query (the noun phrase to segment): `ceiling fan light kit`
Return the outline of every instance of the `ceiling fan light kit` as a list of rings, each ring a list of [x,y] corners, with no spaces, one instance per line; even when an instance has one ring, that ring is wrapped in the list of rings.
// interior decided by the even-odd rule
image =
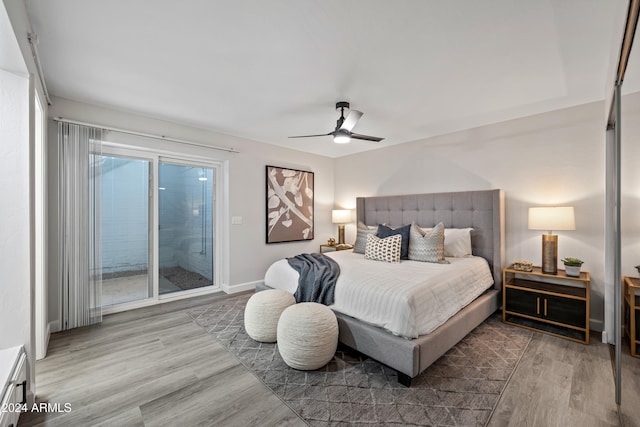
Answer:
[[[351,139],[349,132],[341,129],[340,129],[335,133],[334,138],[334,143],[342,144],[347,143],[349,143]]]
[[[324,134],[307,135],[297,136],[291,136],[288,138],[300,138],[324,136],[332,135],[334,142],[340,144],[349,143],[353,139],[375,142],[381,142],[384,138],[377,137],[353,133],[352,130],[364,113],[356,110],[350,110],[346,118],[343,114],[345,109],[349,110],[350,106],[349,102],[344,101],[336,102],[336,110],[340,110],[340,116],[336,124],[334,131]]]

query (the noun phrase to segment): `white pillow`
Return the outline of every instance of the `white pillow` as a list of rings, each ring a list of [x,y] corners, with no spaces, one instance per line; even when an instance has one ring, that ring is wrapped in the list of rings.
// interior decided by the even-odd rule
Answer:
[[[454,229],[456,228],[447,228],[444,232],[444,257],[464,257],[472,254],[471,235],[472,228]],[[421,228],[422,231],[426,233],[430,232],[433,228]]]
[[[464,257],[472,254],[471,235],[472,228],[466,228],[462,229],[445,229],[444,252],[445,257]]]
[[[365,253],[364,257],[366,259],[389,262],[396,263],[400,262],[402,236],[399,234],[394,235],[384,238],[380,238],[372,234],[368,234],[367,237]]]

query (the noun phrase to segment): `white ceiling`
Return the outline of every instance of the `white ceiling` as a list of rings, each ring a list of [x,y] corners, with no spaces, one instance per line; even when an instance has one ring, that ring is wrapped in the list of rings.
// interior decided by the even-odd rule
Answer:
[[[40,40],[39,50],[48,88],[56,96],[107,106],[333,157],[404,142],[603,99],[614,35],[620,34],[614,27],[623,0],[430,0],[170,0],[26,0],[32,25]],[[365,114],[353,131],[387,138],[380,144],[354,141],[345,145],[333,144],[331,137],[288,139],[287,135],[314,134],[333,131],[337,117],[334,102],[345,99]]]

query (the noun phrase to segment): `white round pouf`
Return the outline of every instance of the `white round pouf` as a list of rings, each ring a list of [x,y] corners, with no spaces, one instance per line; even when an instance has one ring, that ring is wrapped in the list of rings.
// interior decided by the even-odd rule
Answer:
[[[301,370],[315,370],[327,364],[335,354],[338,341],[338,324],[334,312],[326,306],[318,303],[309,302],[296,304],[285,309],[280,318],[277,329],[278,339],[278,347],[280,354],[287,365],[293,368]]]
[[[286,308],[296,303],[294,296],[286,291],[274,289],[257,292],[251,296],[246,305],[244,315],[244,323],[246,332],[252,339],[262,342],[275,342],[277,338],[277,327],[280,316]]]

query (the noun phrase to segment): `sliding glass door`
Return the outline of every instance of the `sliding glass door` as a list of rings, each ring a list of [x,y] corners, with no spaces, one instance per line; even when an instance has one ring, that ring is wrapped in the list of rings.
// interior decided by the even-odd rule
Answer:
[[[102,306],[112,312],[148,304],[158,299],[193,293],[209,291],[220,287],[217,280],[216,257],[218,218],[216,198],[219,164],[162,157],[156,154],[120,147],[105,147],[99,159],[101,163],[101,184],[102,272]]]
[[[161,160],[158,167],[159,185],[158,189],[159,291],[160,295],[214,286],[214,257],[215,247],[214,243],[215,183],[215,169],[201,165],[170,162]]]

